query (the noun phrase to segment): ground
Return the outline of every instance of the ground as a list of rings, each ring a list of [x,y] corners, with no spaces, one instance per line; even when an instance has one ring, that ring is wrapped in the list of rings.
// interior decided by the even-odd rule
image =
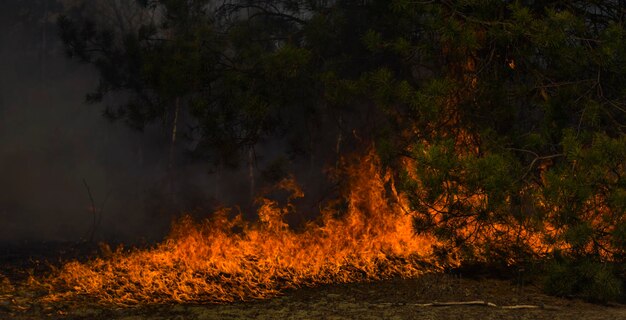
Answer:
[[[158,305],[121,308],[100,305],[94,302],[66,302],[48,306],[38,303],[32,293],[20,289],[10,292],[0,284],[0,319],[24,320],[29,319],[70,319],[109,320],[174,319],[178,320],[197,319],[419,319],[430,320],[434,319],[525,320],[565,320],[586,319],[595,320],[626,320],[626,306],[618,304],[603,305],[587,303],[580,300],[553,297],[542,293],[537,283],[524,283],[523,287],[520,281],[488,278],[470,278],[462,273],[453,274],[433,274],[414,279],[397,279],[364,283],[338,284],[292,290],[272,299],[217,305],[203,304],[189,305]],[[9,272],[22,264],[23,258],[5,253],[0,255],[0,274],[6,275],[4,283],[9,276],[18,280],[19,275]],[[436,302],[463,302],[478,300],[493,303],[499,307],[482,305],[434,306],[420,306],[420,304]],[[532,305],[541,307],[537,309],[504,309],[500,306]],[[26,264],[33,264],[37,260],[29,259]],[[25,248],[32,253],[38,250]]]
[[[94,303],[82,303],[68,302],[49,308],[36,304],[30,304],[27,297],[18,298],[27,309],[17,311],[10,299],[0,300],[0,319],[91,319],[95,320],[104,319],[134,320],[147,319],[351,319],[478,319],[482,320],[495,319],[507,320],[538,319],[566,319],[615,320],[626,319],[626,305],[601,305],[543,295],[537,287],[531,285],[521,288],[506,280],[484,279],[466,279],[445,275],[429,275],[418,279],[400,279],[367,283],[333,285],[293,290],[273,299],[218,305],[165,305],[128,308],[115,308],[100,306]],[[530,304],[544,307],[539,309],[505,309],[487,306],[419,306],[418,304],[431,302],[468,301],[481,300],[501,306]]]

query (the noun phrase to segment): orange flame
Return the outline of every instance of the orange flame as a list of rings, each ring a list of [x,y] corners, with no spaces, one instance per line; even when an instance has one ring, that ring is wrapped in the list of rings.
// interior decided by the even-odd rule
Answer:
[[[149,250],[114,251],[109,258],[100,258],[86,263],[72,262],[65,265],[53,276],[42,283],[52,291],[47,299],[54,300],[85,295],[96,297],[100,302],[122,305],[141,303],[185,302],[224,302],[271,297],[285,289],[328,283],[339,283],[397,277],[413,277],[428,271],[438,270],[445,265],[433,259],[433,247],[439,244],[433,235],[416,235],[413,229],[413,216],[401,208],[402,203],[390,201],[386,186],[390,186],[397,199],[401,201],[392,185],[390,174],[380,172],[379,161],[372,150],[364,160],[346,164],[347,180],[345,203],[333,203],[323,210],[318,221],[309,223],[303,231],[295,232],[284,222],[284,215],[294,210],[292,206],[280,207],[274,200],[262,199],[258,221],[253,224],[245,223],[240,216],[230,219],[227,210],[218,211],[209,219],[197,224],[189,217],[184,217],[174,224],[167,240]],[[292,197],[302,197],[302,192],[292,180],[284,180],[280,186],[292,192]]]
[[[340,283],[375,280],[394,277],[413,277],[461,264],[462,255],[456,244],[437,239],[434,230],[416,233],[414,223],[426,214],[437,224],[443,221],[441,214],[447,205],[445,199],[436,200],[428,212],[410,211],[408,197],[395,189],[393,175],[383,171],[376,153],[372,149],[364,158],[345,162],[334,175],[343,185],[341,197],[321,210],[320,219],[308,223],[302,231],[296,232],[286,223],[284,216],[296,212],[291,200],[305,196],[293,179],[287,179],[278,184],[280,188],[292,192],[288,204],[281,207],[276,201],[264,198],[259,200],[258,220],[254,223],[245,222],[240,215],[230,218],[228,210],[220,210],[204,221],[196,222],[186,215],[173,224],[171,232],[166,240],[150,249],[116,250],[105,248],[106,256],[86,263],[70,262],[38,284],[49,289],[48,302],[85,296],[92,297],[103,303],[130,305],[142,303],[191,302],[226,302],[273,297],[286,289],[329,283]],[[475,259],[487,261],[494,249],[508,252],[513,248],[522,248],[542,257],[557,249],[570,250],[562,235],[563,231],[547,222],[519,219],[507,214],[499,220],[482,221],[469,213],[455,231],[466,238]],[[445,197],[461,197],[470,204],[469,209],[482,210],[488,201],[485,194],[460,188],[460,193]],[[546,212],[556,211],[546,207],[540,197],[533,201]],[[601,218],[591,216],[589,220],[598,225],[605,223]],[[415,165],[408,160],[404,165],[410,174]],[[510,264],[519,263],[514,255],[505,256]],[[419,177],[412,175],[415,181],[419,190]]]

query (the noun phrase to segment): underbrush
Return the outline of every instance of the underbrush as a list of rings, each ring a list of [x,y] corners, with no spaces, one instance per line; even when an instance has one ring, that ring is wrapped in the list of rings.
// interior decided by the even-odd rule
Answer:
[[[626,302],[626,289],[623,268],[616,264],[603,262],[591,259],[556,258],[546,264],[543,279],[543,289],[549,294],[566,297],[578,297],[590,301],[604,303],[613,301]]]

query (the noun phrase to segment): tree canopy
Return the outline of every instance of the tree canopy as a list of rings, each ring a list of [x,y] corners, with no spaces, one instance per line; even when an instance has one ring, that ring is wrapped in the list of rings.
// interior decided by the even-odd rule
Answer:
[[[96,102],[111,94],[123,94],[117,107],[105,113],[139,128],[154,120],[174,127],[179,107],[188,123],[186,132],[198,154],[237,163],[242,150],[275,136],[288,136],[307,153],[305,136],[324,135],[329,123],[337,127],[336,150],[373,144],[386,165],[395,170],[397,183],[409,196],[412,209],[424,213],[415,223],[417,233],[426,229],[462,248],[469,259],[484,254],[498,260],[512,255],[533,260],[520,237],[510,238],[511,232],[493,228],[497,225],[544,232],[548,242],[563,243],[568,259],[590,258],[599,261],[622,261],[626,258],[626,108],[626,31],[624,20],[626,9],[621,1],[531,1],[473,0],[426,1],[390,0],[350,1],[259,0],[219,2],[195,0],[137,1],[140,18],[123,31],[79,16],[59,18],[62,37],[70,56],[95,65],[100,75],[100,84],[88,99]],[[614,272],[624,278],[626,272],[623,268]]]

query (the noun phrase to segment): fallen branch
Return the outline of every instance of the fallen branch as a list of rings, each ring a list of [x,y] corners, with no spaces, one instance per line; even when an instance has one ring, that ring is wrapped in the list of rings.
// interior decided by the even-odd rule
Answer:
[[[483,306],[504,309],[533,309],[556,310],[560,310],[560,308],[552,306],[540,305],[513,305],[499,306],[494,303],[481,300],[476,300],[472,301],[463,301],[441,302],[436,302],[420,304],[403,304],[405,305],[421,307],[437,307],[460,306]],[[384,303],[380,305],[394,305],[394,303]]]
[[[545,307],[546,306],[532,305],[512,305],[510,306],[501,306],[502,309],[541,309]]]
[[[554,306],[548,306],[541,304],[543,305],[516,305],[506,306],[502,306],[499,308],[506,309],[535,309],[554,310],[560,310],[561,308]]]
[[[460,306],[469,305],[479,305],[493,307],[498,307],[494,304],[489,302],[486,302],[481,300],[477,300],[476,301],[472,301],[450,302],[437,302],[422,304],[413,304],[411,305],[422,307],[430,307],[451,306],[455,306],[462,305]]]

